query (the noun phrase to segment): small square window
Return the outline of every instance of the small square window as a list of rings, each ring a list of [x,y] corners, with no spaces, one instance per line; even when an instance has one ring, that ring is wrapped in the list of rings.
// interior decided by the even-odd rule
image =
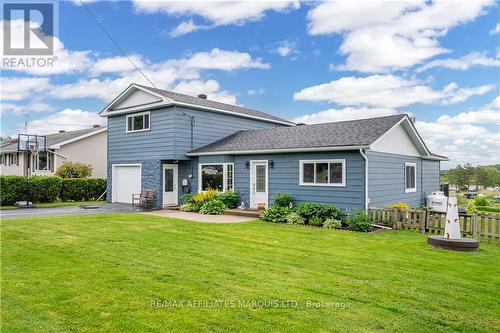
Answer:
[[[150,126],[150,115],[148,111],[147,113],[133,114],[127,116],[127,132],[143,131],[148,130],[149,130]]]

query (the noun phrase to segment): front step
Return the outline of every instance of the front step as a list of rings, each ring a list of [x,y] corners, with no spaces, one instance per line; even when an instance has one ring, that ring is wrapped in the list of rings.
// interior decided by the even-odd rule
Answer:
[[[180,206],[178,205],[176,206],[164,206],[163,209],[168,210],[180,210]]]
[[[262,213],[254,209],[241,209],[235,208],[237,209],[230,209],[225,211],[224,214],[225,215],[242,216],[247,217],[251,217],[260,218],[260,214]]]

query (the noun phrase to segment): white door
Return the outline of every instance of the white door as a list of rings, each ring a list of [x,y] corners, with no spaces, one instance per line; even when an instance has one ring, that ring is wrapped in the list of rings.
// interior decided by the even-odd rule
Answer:
[[[163,205],[166,206],[178,205],[178,164],[165,164],[163,167],[163,191],[164,189],[163,198]]]
[[[112,194],[112,202],[126,203],[131,204],[132,202],[132,194],[141,194],[141,169],[140,165],[113,165]]]
[[[268,205],[268,166],[267,161],[251,161],[251,166],[250,189],[250,208],[256,208],[260,204],[264,204],[267,209]]]

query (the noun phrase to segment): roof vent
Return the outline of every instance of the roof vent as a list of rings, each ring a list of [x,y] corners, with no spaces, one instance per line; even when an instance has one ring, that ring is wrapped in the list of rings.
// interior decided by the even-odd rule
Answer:
[[[93,127],[94,128],[99,128],[102,126],[98,124],[94,124]]]
[[[65,133],[67,131],[63,130],[59,130],[59,133]]]
[[[200,94],[196,97],[203,99],[207,99],[207,95],[205,94]]]
[[[304,123],[296,123],[296,126],[303,126],[307,124]]]

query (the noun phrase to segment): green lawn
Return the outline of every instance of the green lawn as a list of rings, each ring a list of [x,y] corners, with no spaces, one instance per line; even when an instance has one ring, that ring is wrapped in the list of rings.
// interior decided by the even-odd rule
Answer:
[[[78,206],[83,205],[98,204],[96,205],[107,203],[104,201],[69,201],[65,202],[61,202],[43,203],[37,203],[36,206],[38,208],[61,207],[68,206]],[[15,206],[0,206],[0,210],[4,210],[17,209],[19,208]]]
[[[123,332],[158,331],[221,332],[232,331],[255,332],[397,331],[401,332],[424,331],[498,331],[500,326],[500,246],[482,243],[480,253],[449,252],[428,247],[424,235],[407,231],[390,231],[368,234],[272,224],[258,221],[240,224],[221,225],[197,223],[130,213],[110,215],[93,215],[7,220],[1,221],[2,332],[53,332],[72,331],[85,332],[108,331]],[[164,307],[154,307],[151,302],[164,300]]]

